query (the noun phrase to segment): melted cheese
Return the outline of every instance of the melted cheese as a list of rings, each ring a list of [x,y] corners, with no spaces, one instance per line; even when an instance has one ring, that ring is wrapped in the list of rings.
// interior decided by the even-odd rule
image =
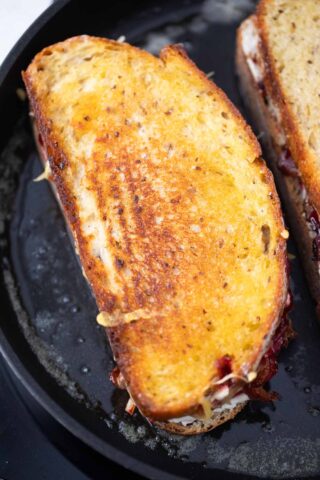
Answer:
[[[249,400],[249,397],[245,394],[242,393],[237,395],[217,408],[211,409],[211,414],[209,418],[226,410],[231,410],[241,403],[243,403]],[[182,416],[184,417],[174,418],[169,420],[170,423],[177,423],[186,426],[190,425],[197,421],[202,421],[202,420],[193,416]]]
[[[247,62],[254,79],[258,82],[262,80],[264,76],[264,67],[260,57],[260,37],[258,32],[253,21],[249,19],[243,24],[242,39],[242,43],[243,51],[247,59]]]
[[[43,180],[50,180],[51,172],[50,166],[48,161],[46,161],[44,171],[32,181],[37,182],[39,182]]]

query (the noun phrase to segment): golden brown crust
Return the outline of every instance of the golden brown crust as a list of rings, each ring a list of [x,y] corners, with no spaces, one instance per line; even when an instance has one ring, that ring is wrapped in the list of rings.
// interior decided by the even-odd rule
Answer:
[[[266,22],[267,10],[272,4],[272,0],[261,0],[257,7],[257,22],[262,41],[261,45],[263,50],[266,68],[266,81],[273,96],[276,100],[280,108],[283,121],[283,126],[287,135],[288,146],[291,152],[292,156],[300,171],[303,182],[307,189],[312,203],[320,212],[320,194],[319,169],[317,160],[314,153],[310,150],[300,129],[291,103],[282,82],[270,44],[269,34],[269,30]]]
[[[217,86],[214,82],[210,80],[206,74],[198,68],[194,62],[189,58],[185,50],[179,45],[168,45],[170,46],[164,47],[160,53],[160,59],[165,60],[169,52],[172,51],[179,54],[191,68],[194,74],[198,76],[210,90],[216,93],[220,96],[222,101],[226,103],[228,107],[236,118],[238,122],[245,131],[248,136],[248,140],[256,158],[262,157],[261,147],[249,124],[245,120],[237,108],[230,100],[222,89]],[[270,188],[274,187],[272,176],[267,180]],[[268,175],[269,171],[263,163],[263,168]]]
[[[124,313],[143,310],[138,320],[107,329],[114,355],[132,397],[143,414],[153,419],[163,420],[197,412],[201,401],[217,374],[216,359],[227,353],[232,354],[234,371],[240,373],[256,367],[268,342],[266,338],[276,327],[285,303],[287,292],[285,240],[279,235],[284,228],[278,199],[271,174],[261,159],[254,161],[261,153],[252,131],[222,92],[200,72],[179,48],[172,46],[163,50],[160,61],[140,50],[103,39],[77,37],[51,47],[38,54],[23,76],[37,124],[48,154],[54,183],[80,253],[82,265],[94,292],[100,311]],[[194,186],[190,188],[190,178],[203,193],[201,198],[206,200],[208,195],[219,194],[218,181],[223,171],[212,177],[211,169],[221,167],[212,163],[212,153],[203,155],[201,149],[208,131],[202,126],[198,137],[200,141],[184,143],[178,116],[163,130],[168,118],[175,115],[165,103],[167,99],[162,91],[162,105],[153,106],[147,93],[140,94],[139,100],[148,102],[148,110],[142,106],[141,121],[147,126],[156,118],[160,139],[165,141],[174,132],[173,139],[180,155],[169,162],[158,143],[151,135],[146,150],[140,148],[135,126],[126,123],[129,109],[139,101],[131,97],[130,104],[120,103],[125,112],[120,119],[124,125],[109,118],[117,112],[110,105],[115,91],[122,95],[120,84],[130,86],[134,83],[133,72],[109,92],[107,109],[101,107],[104,92],[100,90],[77,97],[70,124],[74,126],[73,136],[84,135],[95,130],[87,124],[86,115],[94,122],[106,114],[107,128],[96,136],[92,155],[86,161],[88,188],[95,200],[100,224],[110,217],[110,199],[123,202],[116,207],[123,243],[120,256],[110,231],[107,238],[115,267],[106,271],[105,265],[91,253],[93,238],[85,234],[81,208],[74,185],[81,159],[75,160],[68,150],[65,134],[58,133],[62,123],[52,119],[57,112],[51,105],[64,106],[64,96],[43,90],[42,67],[48,68],[51,54],[91,42],[101,50],[122,53],[143,63],[145,69],[160,77],[163,68],[172,82],[181,74],[180,81],[184,83],[183,98],[194,92],[196,96],[187,103],[188,109],[195,108],[195,116],[203,113],[209,104],[218,105],[215,116],[211,112],[209,119],[221,118],[219,107],[234,133],[228,137],[228,130],[224,125],[221,133],[236,151],[237,178],[245,164],[246,180],[259,185],[252,200],[255,206],[265,210],[264,216],[258,214],[256,222],[268,222],[271,230],[271,245],[269,253],[261,255],[261,228],[240,214],[248,214],[241,189],[233,189],[235,207],[211,219],[214,203],[197,212],[203,229],[211,227],[210,234],[198,235],[200,228],[193,219],[190,205],[197,206]],[[257,302],[231,306],[231,299],[239,297],[248,301],[257,294],[255,277],[250,273],[258,264],[262,290],[267,297],[264,311]],[[154,207],[161,192],[154,192],[153,186],[159,177],[176,190],[168,205],[163,201],[155,212]],[[221,239],[211,226],[227,227],[225,217],[228,213],[233,227],[239,222],[242,230],[232,243],[232,230]],[[255,252],[244,274],[241,269],[240,249],[247,243]],[[181,171],[178,167],[182,157],[187,163],[189,154],[202,161],[202,167],[188,163]],[[160,169],[142,156],[146,152],[168,163]],[[230,181],[216,200],[221,208],[228,209],[224,199],[230,190]],[[159,216],[165,218],[173,213],[177,216],[159,229],[155,221]],[[196,176],[208,169],[209,187]],[[250,311],[254,312],[255,329],[246,327]],[[220,120],[210,132],[210,145],[214,142],[215,128],[220,128]],[[222,163],[221,148],[220,142],[214,153]],[[174,87],[168,96],[171,102],[173,90],[179,98],[179,87]],[[191,245],[197,250],[184,254],[180,253]],[[110,286],[110,274],[120,281]],[[126,198],[122,198],[121,187],[127,188]],[[125,281],[133,271],[133,283]],[[206,99],[196,108],[196,101],[201,102],[201,94]],[[112,74],[113,63],[109,65],[108,74]],[[235,329],[239,331],[237,338],[232,337]],[[231,162],[234,156],[224,153]],[[212,305],[212,298],[216,298],[217,306]],[[267,275],[267,264],[273,267]],[[146,199],[140,208],[140,198]],[[130,207],[131,218],[125,210]],[[129,219],[135,220],[129,228]]]
[[[295,240],[298,244],[299,250],[303,259],[303,267],[308,280],[309,286],[313,297],[318,305],[320,304],[320,277],[317,262],[313,261],[312,240],[306,220],[304,212],[304,203],[295,180],[288,176],[283,175],[278,167],[278,161],[281,154],[281,149],[276,141],[278,126],[274,119],[271,115],[264,101],[258,85],[253,78],[247,63],[242,47],[242,35],[243,25],[238,30],[237,34],[236,57],[236,68],[239,79],[241,93],[257,131],[262,132],[261,140],[268,155],[267,159],[276,179],[277,186],[285,202],[286,208]],[[278,100],[271,96],[270,83],[265,85],[268,96],[275,104]],[[319,306],[317,312],[319,316]]]

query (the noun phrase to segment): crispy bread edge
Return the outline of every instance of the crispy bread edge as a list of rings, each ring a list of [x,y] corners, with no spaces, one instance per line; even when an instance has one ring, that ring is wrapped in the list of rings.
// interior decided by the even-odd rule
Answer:
[[[208,420],[203,421],[199,420],[190,425],[185,426],[181,424],[170,422],[156,422],[153,424],[158,427],[171,433],[183,435],[187,436],[192,435],[205,433],[216,428],[226,422],[231,420],[246,406],[247,402],[244,402],[237,405],[233,408],[224,412],[214,414],[214,416]]]

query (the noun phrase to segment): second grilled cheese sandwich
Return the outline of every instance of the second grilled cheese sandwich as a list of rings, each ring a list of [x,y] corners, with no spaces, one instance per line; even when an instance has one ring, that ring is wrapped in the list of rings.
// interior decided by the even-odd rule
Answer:
[[[270,161],[284,197],[292,225],[303,259],[303,264],[309,280],[311,291],[317,303],[320,304],[320,193],[319,170],[320,144],[320,126],[318,115],[320,104],[320,66],[318,52],[319,47],[318,36],[320,24],[320,3],[312,0],[262,0],[259,5],[256,14],[244,21],[239,30],[237,41],[237,67],[244,98],[251,112],[257,126],[263,133],[262,140],[270,157]]]

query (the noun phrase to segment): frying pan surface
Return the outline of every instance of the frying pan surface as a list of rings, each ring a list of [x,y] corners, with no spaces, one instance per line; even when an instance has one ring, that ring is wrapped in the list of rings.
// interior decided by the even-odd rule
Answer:
[[[95,322],[97,307],[77,262],[59,209],[47,183],[34,184],[32,180],[41,170],[29,123],[27,104],[16,91],[22,86],[20,73],[42,47],[76,34],[84,33],[115,38],[125,34],[128,41],[156,53],[166,44],[183,42],[191,58],[206,72],[212,72],[215,81],[241,110],[242,108],[234,72],[235,31],[241,20],[253,10],[254,2],[247,0],[161,1],[125,1],[111,2],[60,0],[47,10],[24,35],[6,59],[0,71],[0,111],[5,113],[2,117],[0,148],[0,247],[2,266],[0,292],[1,303],[0,328],[0,349],[11,368],[35,399],[71,432],[101,454],[140,474],[152,479],[239,478],[297,478],[319,476],[320,469],[320,332],[294,243],[289,241],[289,252],[293,255],[291,280],[295,303],[291,317],[299,337],[280,355],[279,372],[271,381],[271,388],[279,392],[282,399],[274,404],[251,403],[236,419],[207,434],[188,438],[171,435],[153,428],[136,413],[132,418],[124,412],[126,394],[114,389],[107,377],[113,366],[112,356],[101,328]]]

